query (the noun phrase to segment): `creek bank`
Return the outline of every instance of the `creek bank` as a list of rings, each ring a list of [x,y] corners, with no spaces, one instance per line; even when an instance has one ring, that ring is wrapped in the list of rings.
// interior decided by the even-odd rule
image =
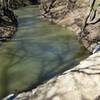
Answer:
[[[0,9],[2,12],[0,16],[0,40],[8,40],[12,38],[14,34],[17,30],[17,26],[18,24],[17,19],[13,11],[9,9],[4,8],[3,10]]]
[[[64,27],[68,27],[70,29],[75,32],[78,38],[83,44],[90,52],[93,52],[94,47],[95,49],[95,44],[97,45],[99,43],[100,39],[100,9],[99,0],[90,0],[92,1],[88,0],[41,0],[41,4],[40,6],[42,17],[47,20],[53,23],[55,23]],[[84,33],[83,31],[84,29]]]
[[[0,40],[2,41],[11,39],[16,31],[17,31],[18,21],[17,23],[17,18],[14,13],[12,9],[18,9],[18,8],[30,5],[40,4],[38,3],[41,1],[37,0],[16,0],[12,1],[6,1],[4,2],[0,1],[0,6],[1,4],[0,11]]]
[[[42,85],[38,86],[37,88],[32,90],[32,91],[20,93],[14,100],[100,100],[100,51],[92,55],[86,59],[80,62],[80,64],[75,67],[74,68],[67,71],[66,71],[60,75],[57,76],[51,79],[47,82]],[[6,98],[2,100],[7,100],[7,98]]]
[[[39,4],[39,0],[13,0],[15,1],[10,1],[10,8],[17,9],[21,7],[23,7],[31,5],[38,5]]]

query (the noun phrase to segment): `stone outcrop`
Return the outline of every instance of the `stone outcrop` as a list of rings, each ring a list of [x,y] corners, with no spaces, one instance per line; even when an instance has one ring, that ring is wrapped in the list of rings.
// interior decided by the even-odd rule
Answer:
[[[95,44],[93,43],[98,43],[96,42],[100,41],[100,4],[99,0],[41,0],[40,10],[41,8],[42,17],[46,19],[47,20],[48,20],[53,23],[57,23],[58,25],[62,25],[64,27],[68,27],[76,33],[79,39],[88,50],[92,52],[95,47]]]
[[[3,40],[8,40],[12,38],[17,29],[17,23],[18,25],[17,19],[13,11],[13,10],[6,8],[2,8],[4,9],[0,9],[0,41]]]
[[[39,3],[38,0],[14,0],[11,4],[13,9],[14,7],[15,9],[21,7],[27,6],[30,5],[34,5]]]
[[[7,0],[5,1],[9,3],[8,4],[9,8],[17,9],[17,8],[26,6],[31,5],[35,4],[33,5],[38,4],[39,4],[40,0]],[[0,5],[2,5],[2,1],[0,1]]]
[[[31,5],[32,4],[31,0],[12,0],[14,1],[10,2],[10,7],[14,9],[16,9],[20,7],[25,7],[23,6]]]
[[[81,63],[75,67],[74,68],[67,71],[63,73],[62,74],[55,77],[50,80],[42,85],[38,86],[37,88],[32,90],[32,91],[21,93],[13,100],[100,100],[100,51],[92,55],[83,61],[79,62]],[[6,98],[3,100],[7,100],[7,98]]]

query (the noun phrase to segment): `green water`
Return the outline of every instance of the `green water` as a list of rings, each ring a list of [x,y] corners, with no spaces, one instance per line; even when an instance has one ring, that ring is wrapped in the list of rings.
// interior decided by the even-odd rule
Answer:
[[[74,33],[65,28],[61,28],[60,26],[54,25],[51,24],[42,20],[40,20],[38,7],[34,6],[30,6],[25,8],[19,8],[21,9],[15,11],[18,16],[19,22],[19,26],[18,31],[15,36],[13,40],[9,41],[10,42],[1,43],[0,48],[0,97],[1,97],[13,92],[17,89],[19,91],[21,91],[27,89],[31,86],[33,86],[44,81],[64,71],[73,67],[78,64],[80,60],[84,59],[87,55],[87,51],[81,47],[76,38]]]

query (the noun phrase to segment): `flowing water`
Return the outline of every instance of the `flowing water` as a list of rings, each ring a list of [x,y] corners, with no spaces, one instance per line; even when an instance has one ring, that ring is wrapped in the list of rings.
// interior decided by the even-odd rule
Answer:
[[[19,21],[19,27],[17,32],[13,40],[3,43],[1,43],[0,48],[0,97],[4,96],[15,91],[15,90],[20,91],[25,90],[33,86],[33,87],[42,82],[62,72],[75,66],[76,65],[83,59],[87,56],[87,52],[78,42],[76,38],[74,33],[69,30],[65,28],[61,28],[60,26],[54,25],[42,20],[40,20],[39,15],[39,11],[37,6],[28,6],[30,7],[21,8],[15,11],[18,17]]]

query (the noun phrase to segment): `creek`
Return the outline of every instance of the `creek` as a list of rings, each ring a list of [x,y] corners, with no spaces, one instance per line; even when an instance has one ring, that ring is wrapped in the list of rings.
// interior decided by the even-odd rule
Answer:
[[[38,6],[27,6],[29,7],[24,7],[17,10],[15,12],[18,17],[19,25],[18,30],[15,35],[13,39],[7,42],[1,43],[0,48],[0,97],[6,96],[7,95],[15,91],[15,90],[19,91],[23,91],[35,86],[45,81],[58,74],[62,73],[62,72],[71,68],[78,64],[80,61],[88,56],[88,52],[81,46],[76,37],[74,33],[66,28],[63,28],[59,26],[52,24],[49,23],[40,19],[39,14],[40,14]]]

